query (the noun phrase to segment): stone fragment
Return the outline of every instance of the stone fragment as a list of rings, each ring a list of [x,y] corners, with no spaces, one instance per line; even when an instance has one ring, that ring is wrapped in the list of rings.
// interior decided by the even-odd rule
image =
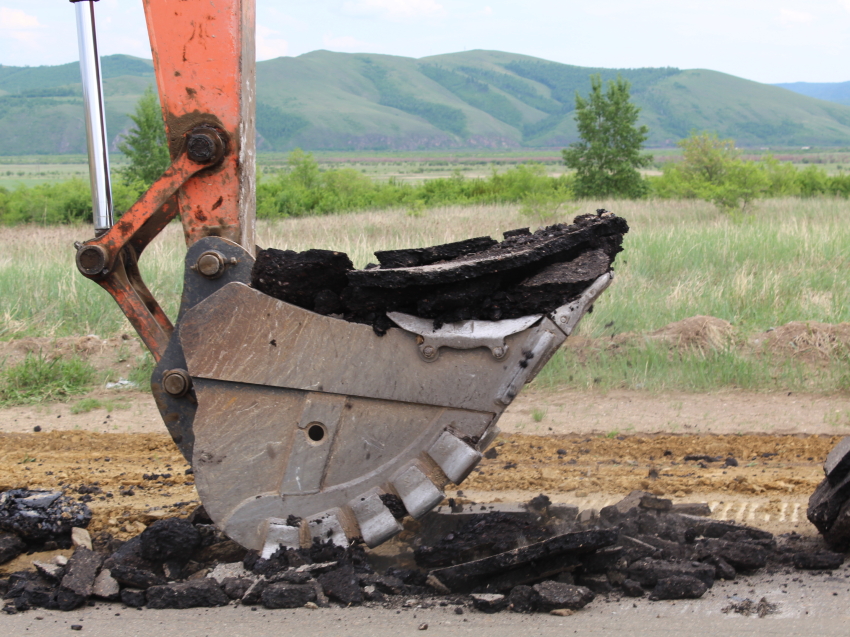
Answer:
[[[834,520],[829,526],[827,530],[821,530],[824,539],[829,546],[837,551],[846,552],[850,546],[850,500],[846,500],[841,506]]]
[[[662,498],[652,495],[645,495],[640,498],[640,508],[656,511],[665,512],[672,509],[672,500]]]
[[[387,597],[381,592],[373,585],[367,585],[362,588],[363,593],[364,597],[367,601],[384,601]]]
[[[574,610],[564,609],[554,609],[549,612],[550,616],[551,615],[563,617],[570,616],[574,614]]]
[[[401,579],[392,576],[376,574],[369,574],[360,577],[361,584],[365,586],[375,586],[377,590],[385,594],[392,595],[401,595],[405,593],[407,588]]]
[[[712,556],[721,558],[738,571],[753,571],[766,565],[769,553],[765,548],[752,542],[728,542],[723,540],[709,539],[699,543],[696,550],[699,557]]]
[[[260,603],[263,591],[270,584],[265,578],[261,577],[251,584],[251,585],[245,592],[241,599],[243,605],[252,605]]]
[[[145,590],[133,588],[125,588],[120,591],[120,598],[122,603],[131,608],[140,608],[144,606],[146,602],[146,594]]]
[[[451,592],[435,575],[429,574],[426,580],[426,585],[434,590],[439,594],[444,595],[448,594]]]
[[[850,474],[834,484],[825,478],[818,486],[809,498],[809,505],[805,512],[811,523],[815,525],[820,533],[825,533],[831,529],[842,507],[850,497]]]
[[[490,237],[480,237],[457,242],[424,248],[382,251],[378,251],[374,254],[383,268],[413,267],[427,265],[441,261],[449,260],[483,251],[498,243]]]
[[[830,451],[823,466],[827,479],[831,484],[836,485],[846,477],[850,471],[850,437],[845,437]]]
[[[141,555],[141,540],[140,536],[136,536],[121,544],[104,562],[104,568],[112,568],[119,565],[130,566],[149,570],[155,568],[155,564],[145,559]]]
[[[713,586],[715,569],[712,565],[695,562],[672,562],[657,560],[650,558],[644,558],[631,564],[627,570],[628,577],[636,581],[643,586],[653,586],[661,579],[679,576],[687,576],[694,577],[700,580],[708,587]]]
[[[672,505],[671,512],[681,514],[694,516],[707,517],[711,515],[711,509],[707,503],[676,503]]]
[[[293,584],[304,584],[313,580],[313,575],[308,572],[300,572],[296,569],[292,568],[265,576],[269,582],[285,582]]]
[[[581,609],[595,598],[595,594],[587,587],[571,585],[552,581],[545,581],[533,586],[534,591],[538,593],[540,606],[544,610],[550,610],[564,608],[575,610]]]
[[[844,562],[844,555],[827,551],[821,551],[817,552],[803,552],[795,554],[793,560],[794,566],[799,569],[808,570],[834,570],[839,568]]]
[[[472,594],[471,597],[474,608],[482,612],[490,614],[502,611],[508,606],[508,599],[505,595],[499,594]]]
[[[708,590],[708,586],[701,580],[691,576],[675,576],[666,578],[659,579],[649,599],[657,600],[678,599],[693,599],[700,598]]]
[[[196,527],[186,520],[174,518],[156,520],[140,534],[142,558],[155,562],[161,562],[171,559],[187,561],[194,551],[200,544],[200,535]]]
[[[639,583],[631,579],[625,579],[622,584],[622,589],[624,594],[630,597],[644,597],[645,592]]]
[[[230,577],[231,578],[226,578],[221,582],[221,586],[226,595],[231,599],[242,599],[245,594],[254,582],[253,579],[246,578]]]
[[[26,545],[18,536],[12,533],[0,533],[0,564],[10,561],[26,550]]]
[[[312,585],[306,585],[292,584],[284,582],[270,583],[264,590],[261,596],[262,603],[267,608],[273,609],[288,608],[299,608],[310,602],[314,602],[316,598],[315,590]]]
[[[146,590],[147,604],[149,608],[161,609],[170,608],[183,609],[187,608],[223,606],[229,604],[229,598],[221,589],[216,581],[212,579],[205,579],[194,581],[190,581],[150,587]]]
[[[14,608],[18,611],[25,611],[30,609],[39,607],[46,608],[57,608],[54,590],[42,581],[35,580],[35,581],[22,580],[13,585],[4,598],[13,600]]]
[[[84,603],[92,594],[95,579],[104,559],[102,555],[84,548],[78,548],[71,557],[65,570],[57,597],[60,609],[65,610],[70,610]]]
[[[223,563],[229,563],[242,561],[247,553],[248,550],[230,539],[221,541],[197,550],[192,558],[202,564]]]
[[[577,519],[578,523],[585,526],[590,525],[596,522],[600,517],[599,512],[595,509],[592,508],[583,510],[579,513]]]
[[[129,566],[118,565],[110,567],[111,576],[123,586],[133,588],[146,589],[152,586],[163,585],[167,583],[163,578],[150,571],[140,569]]]
[[[111,601],[117,601],[120,597],[120,584],[112,577],[109,569],[102,569],[94,581],[92,592],[92,596]]]
[[[361,604],[363,600],[362,592],[359,585],[359,579],[353,567],[349,564],[345,564],[336,569],[319,575],[317,579],[328,598],[344,604]]]
[[[89,533],[86,529],[78,527],[71,528],[71,538],[73,546],[77,548],[84,548],[90,551],[93,550],[91,535]]]
[[[241,562],[225,563],[216,565],[214,569],[208,573],[207,577],[215,579],[219,584],[223,583],[225,579],[232,578],[248,578],[255,579],[256,577],[246,569]]]
[[[654,497],[649,493],[644,491],[634,490],[621,500],[614,504],[604,507],[600,511],[600,515],[604,520],[616,523],[623,516],[627,515],[634,509],[639,508],[642,497]]]
[[[607,594],[611,592],[613,588],[606,574],[596,573],[589,573],[581,576],[581,585],[586,587],[597,594]]]
[[[732,566],[721,557],[717,556],[710,556],[703,561],[715,567],[715,580],[734,580],[737,574],[735,568]]]
[[[56,564],[34,561],[33,564],[38,572],[44,579],[53,584],[58,584],[61,580],[65,573],[65,568]]]
[[[584,572],[589,573],[605,573],[613,569],[626,568],[627,562],[623,556],[624,552],[622,546],[610,546],[581,557]]]
[[[654,546],[636,538],[621,534],[619,542],[623,549],[622,557],[629,563],[631,563],[645,557],[652,557],[657,553],[658,549]]]
[[[470,590],[480,583],[489,587],[488,591],[509,590],[517,585],[535,581],[554,575],[575,565],[579,557],[615,543],[618,536],[618,529],[595,529],[555,536],[549,539],[478,560],[431,571],[435,576],[452,591]]]
[[[684,560],[689,559],[693,552],[693,548],[687,545],[672,541],[666,540],[657,536],[641,535],[636,538],[654,547],[657,550],[653,557],[667,560]]]
[[[519,585],[511,589],[508,599],[508,607],[511,611],[521,613],[529,613],[534,612],[539,608],[540,598],[538,594],[531,586],[523,585]]]
[[[750,540],[772,540],[774,536],[770,532],[729,521],[706,518],[691,515],[677,514],[675,517],[671,515],[667,517],[671,524],[676,517],[683,526],[693,528],[697,536],[702,536],[706,538],[722,538],[728,533],[732,532],[743,531]]]

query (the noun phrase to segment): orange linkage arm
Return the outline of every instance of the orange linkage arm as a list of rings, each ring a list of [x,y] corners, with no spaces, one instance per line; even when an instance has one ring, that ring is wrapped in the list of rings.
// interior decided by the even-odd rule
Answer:
[[[238,243],[250,252],[254,251],[255,183],[255,130],[254,121],[255,99],[255,0],[143,0],[145,9],[161,103],[168,133],[172,158],[178,157],[183,150],[185,133],[203,126],[218,130],[226,144],[226,153],[220,165],[187,183],[178,194],[181,215],[188,246],[208,235],[220,236]]]
[[[254,245],[255,194],[255,139],[254,116],[255,59],[254,46],[255,0],[143,0],[172,162],[170,167],[114,226],[102,236],[78,246],[77,265],[82,273],[100,284],[113,296],[157,361],[161,358],[173,331],[172,324],[141,279],[136,262],[146,246],[177,214],[181,214],[187,246],[206,236],[220,236],[236,242],[253,253]]]

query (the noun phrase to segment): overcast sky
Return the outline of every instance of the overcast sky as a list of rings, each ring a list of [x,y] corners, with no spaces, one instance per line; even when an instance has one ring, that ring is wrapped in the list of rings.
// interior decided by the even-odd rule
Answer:
[[[319,49],[419,57],[475,49],[490,49],[524,54],[575,65],[603,67],[652,67],[707,68],[762,82],[850,82],[850,0],[548,0],[257,0],[257,51],[259,60],[298,55]],[[66,63],[77,59],[74,11],[68,0],[0,0],[0,65],[31,66]],[[151,58],[141,0],[100,0],[96,5],[102,54],[122,53]]]

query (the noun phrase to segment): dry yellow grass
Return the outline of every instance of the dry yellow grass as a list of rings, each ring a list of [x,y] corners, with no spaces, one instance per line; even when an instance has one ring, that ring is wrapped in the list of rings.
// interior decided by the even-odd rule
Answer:
[[[850,223],[850,203],[845,199],[788,199],[761,201],[751,217],[736,222],[706,203],[691,201],[615,201],[583,203],[568,216],[605,207],[628,219],[631,229],[616,265],[618,279],[584,323],[583,332],[597,335],[611,331],[649,331],[694,315],[717,316],[740,328],[763,329],[796,320],[835,323],[850,320]],[[91,236],[89,227],[27,227],[0,229],[0,339],[26,335],[72,335],[96,333],[104,337],[130,328],[108,295],[75,271],[73,242]],[[358,268],[373,260],[373,251],[430,245],[485,235],[499,237],[503,230],[570,220],[565,218],[541,220],[522,215],[518,206],[456,206],[423,211],[419,216],[398,210],[259,222],[256,242],[264,247],[299,250],[321,248],[346,251]],[[141,258],[144,277],[169,314],[174,317],[182,284],[183,239],[179,225],[171,224]]]

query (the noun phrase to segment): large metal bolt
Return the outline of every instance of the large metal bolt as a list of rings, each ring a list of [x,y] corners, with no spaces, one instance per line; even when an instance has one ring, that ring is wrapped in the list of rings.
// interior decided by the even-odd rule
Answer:
[[[173,369],[165,372],[163,376],[163,387],[167,393],[175,397],[180,397],[186,394],[189,390],[191,386],[191,379],[187,371],[182,369]]]
[[[495,358],[500,359],[504,357],[506,353],[506,349],[504,347],[500,346],[493,349],[492,353]]]
[[[196,263],[196,268],[198,272],[208,279],[215,279],[222,275],[226,266],[225,257],[217,251],[207,251],[200,255]]]
[[[210,163],[219,159],[223,149],[223,142],[221,138],[215,130],[210,128],[205,128],[193,131],[189,136],[187,142],[187,153],[190,159],[197,163]]]
[[[422,355],[427,359],[434,359],[437,355],[437,349],[430,345],[425,345],[421,350]]]
[[[79,270],[84,274],[88,276],[95,276],[103,273],[106,265],[106,252],[100,245],[83,245],[78,248],[76,255],[76,263]]]

